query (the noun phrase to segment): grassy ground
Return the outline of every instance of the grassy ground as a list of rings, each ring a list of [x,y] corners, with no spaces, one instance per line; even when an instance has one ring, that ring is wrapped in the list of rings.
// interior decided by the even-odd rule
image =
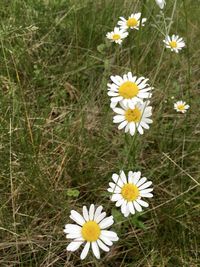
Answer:
[[[180,1],[168,0],[164,15],[169,18],[173,17],[170,33],[177,33],[186,39],[187,48],[177,56],[163,49],[163,18],[158,17],[159,9],[153,1],[92,0],[46,0],[40,1],[26,0],[0,0],[1,23],[0,78],[1,89],[0,124],[0,188],[1,196],[0,219],[0,266],[42,266],[101,266],[165,266],[169,267],[200,266],[199,206],[200,199],[198,185],[200,170],[199,157],[200,153],[199,92],[199,63],[200,51],[199,44],[200,32],[199,1],[188,0]],[[112,123],[112,112],[109,107],[106,85],[111,74],[123,74],[130,70],[139,75],[148,77],[155,88],[152,101],[154,122],[149,130],[142,136],[137,136],[133,147],[131,137],[127,136]],[[108,212],[113,214],[116,222],[113,228],[118,234],[120,239],[107,255],[103,253],[100,261],[95,260],[91,254],[82,263],[79,258],[79,252],[67,253],[65,249],[68,243],[63,232],[63,226],[69,221],[69,213],[72,208],[80,210],[83,204],[89,205],[91,203],[102,204]],[[154,197],[150,202],[150,207],[141,214],[125,219],[109,200],[106,190],[113,172],[117,172],[122,168],[126,170],[139,170],[154,182]],[[105,34],[114,27],[120,15],[128,16],[132,12],[141,10],[148,19],[146,26],[138,33],[133,32],[120,49],[105,40]],[[173,109],[173,102],[180,99],[185,100],[192,106],[186,116],[177,114]]]

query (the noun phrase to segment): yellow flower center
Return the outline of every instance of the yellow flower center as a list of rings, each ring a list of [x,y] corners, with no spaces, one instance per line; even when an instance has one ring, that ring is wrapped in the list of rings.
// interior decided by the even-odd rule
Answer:
[[[91,242],[95,241],[99,238],[100,234],[100,228],[98,224],[94,221],[89,221],[85,223],[84,224],[82,227],[82,231],[81,229],[82,236],[84,239],[85,240]]]
[[[141,118],[141,114],[142,115],[140,110],[138,110],[140,109],[136,107],[133,109],[127,109],[125,113],[125,117],[128,122],[139,122]]]
[[[170,48],[177,48],[177,42],[175,41],[172,41],[168,44],[172,47]]]
[[[113,40],[119,40],[121,38],[119,34],[113,34],[113,38],[112,36]]]
[[[138,25],[138,20],[134,18],[130,18],[126,21],[128,22],[126,23],[128,27],[134,27]]]
[[[129,184],[126,184],[122,187],[121,192],[122,195],[125,200],[129,201],[133,201],[137,199],[139,195],[139,191],[138,187],[132,184],[128,183]]]
[[[183,110],[185,110],[185,105],[181,104],[177,106],[178,109],[182,111]]]
[[[122,98],[130,99],[134,97],[138,94],[139,90],[138,86],[136,85],[137,84],[129,81],[125,82],[119,87],[119,92],[120,96],[124,97]]]

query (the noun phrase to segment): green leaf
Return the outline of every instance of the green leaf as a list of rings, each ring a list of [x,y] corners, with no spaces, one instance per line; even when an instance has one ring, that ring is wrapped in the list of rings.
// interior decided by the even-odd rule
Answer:
[[[78,197],[80,193],[79,190],[75,189],[68,189],[67,192],[67,196],[72,197]]]
[[[139,216],[141,216],[136,214],[137,215],[133,216],[131,220],[130,220],[133,225],[138,228],[145,230],[146,228],[145,224],[141,221],[140,220]]]
[[[121,213],[121,211],[120,213],[117,209],[113,208],[112,207],[112,212],[111,212],[113,217],[114,217],[115,222],[117,222],[118,223],[123,221],[124,219],[124,218]]]
[[[106,49],[106,45],[105,44],[101,44],[97,46],[97,48],[98,52],[103,53],[104,53],[105,49]]]

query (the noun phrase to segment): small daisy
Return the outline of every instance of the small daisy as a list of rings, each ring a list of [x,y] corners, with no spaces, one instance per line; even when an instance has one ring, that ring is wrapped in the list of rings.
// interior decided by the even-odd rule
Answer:
[[[157,4],[160,8],[161,9],[163,9],[166,3],[166,1],[164,0],[155,0]]]
[[[125,17],[120,17],[120,21],[118,21],[118,24],[122,30],[133,29],[139,30],[140,24],[141,22],[141,26],[144,26],[144,22],[145,23],[147,19],[146,18],[142,18],[142,24],[141,21],[141,13],[134,13],[136,14],[131,14],[128,19],[123,18]]]
[[[147,198],[152,198],[153,196],[152,192],[154,188],[149,188],[152,184],[152,182],[147,180],[146,176],[141,178],[141,173],[140,171],[136,172],[130,171],[128,173],[128,180],[127,178],[124,172],[125,171],[120,171],[119,175],[115,173],[112,176],[114,183],[110,181],[108,191],[113,194],[111,197],[111,201],[116,202],[116,207],[121,207],[121,211],[124,215],[126,218],[130,213],[134,215],[136,211],[140,212],[142,211],[142,207],[148,207],[149,205],[147,202],[141,199],[142,197]]]
[[[137,103],[133,109],[129,108],[130,107],[124,106],[121,102],[120,104],[122,108],[114,108],[113,111],[118,114],[113,117],[113,122],[116,123],[120,123],[118,127],[119,130],[125,128],[125,133],[129,132],[132,136],[135,134],[136,130],[142,135],[144,132],[143,128],[145,129],[149,129],[149,123],[150,125],[153,121],[149,118],[152,114],[152,108],[153,107],[149,106],[149,101],[141,103]]]
[[[189,108],[190,107],[187,103],[186,105],[186,102],[182,101],[176,101],[178,102],[174,103],[174,108],[177,112],[186,113],[186,112]]]
[[[149,92],[154,88],[152,86],[151,88],[147,82],[150,79],[144,79],[146,78],[142,77],[137,78],[137,76],[133,76],[131,72],[127,72],[129,73],[123,75],[123,77],[117,76],[119,75],[111,76],[110,79],[111,79],[113,83],[109,83],[107,84],[108,88],[108,94],[111,98],[111,108],[114,108],[117,104],[119,102],[123,101],[123,105],[127,105],[131,108],[134,108],[135,104],[136,103],[140,101],[142,103],[143,99],[147,99],[151,97],[153,95]]]
[[[183,38],[179,38],[179,36],[177,35],[172,35],[172,37],[168,36],[166,36],[165,40],[163,40],[164,44],[165,42],[166,48],[172,49],[170,50],[173,51],[177,53],[184,47],[185,47],[185,41],[184,43]]]
[[[99,206],[95,209],[94,204],[91,204],[88,211],[87,207],[83,205],[83,216],[74,210],[71,211],[70,218],[78,224],[66,224],[65,226],[64,233],[66,233],[66,238],[73,239],[73,240],[67,247],[67,251],[74,251],[78,249],[84,242],[85,244],[80,257],[83,260],[87,255],[90,248],[91,247],[94,254],[96,258],[100,259],[100,252],[99,247],[104,251],[109,252],[109,246],[113,246],[113,241],[117,241],[118,237],[116,233],[112,231],[104,230],[109,227],[114,223],[113,216],[106,217],[106,212],[102,212],[103,207]]]
[[[120,44],[122,43],[122,40],[128,36],[128,32],[124,31],[117,27],[116,28],[115,26],[114,31],[110,32],[109,31],[106,35],[107,38],[111,40],[111,42],[114,42]]]

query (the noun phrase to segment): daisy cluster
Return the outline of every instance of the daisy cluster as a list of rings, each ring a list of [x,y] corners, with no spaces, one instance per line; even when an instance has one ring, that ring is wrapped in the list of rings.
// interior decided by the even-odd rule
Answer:
[[[129,34],[128,30],[139,30],[139,28],[144,26],[147,19],[145,18],[141,18],[141,13],[133,13],[127,18],[121,17],[113,31],[107,33],[106,36],[111,42],[114,42],[120,45],[122,44],[123,39],[125,39]]]
[[[110,81],[107,85],[107,93],[110,98],[110,106],[115,114],[113,118],[113,123],[118,124],[118,129],[124,131],[132,136],[138,133],[142,135],[144,131],[150,128],[152,112],[152,106],[150,106],[150,100],[152,96],[153,87],[149,84],[149,79],[142,76],[139,77],[130,72],[121,75],[110,75]],[[102,206],[91,204],[89,207],[83,206],[81,213],[71,209],[70,219],[75,223],[69,223],[65,225],[64,233],[66,234],[66,238],[72,240],[67,247],[67,251],[73,252],[83,246],[80,258],[85,259],[90,249],[98,260],[100,257],[100,249],[108,253],[110,248],[119,238],[116,232],[109,229],[114,223],[113,215],[108,217]],[[133,215],[137,212],[142,212],[143,208],[149,207],[148,199],[153,197],[153,191],[152,182],[142,175],[140,171],[134,171],[130,170],[127,174],[121,169],[120,172],[112,174],[112,181],[110,181],[107,190],[111,195],[110,200],[115,203],[116,207],[120,208],[122,214],[126,217]],[[141,13],[133,13],[127,18],[121,17],[113,31],[106,34],[106,37],[117,44],[121,45],[123,41],[129,34],[128,30],[138,30],[145,25],[147,19],[142,17]],[[185,45],[183,39],[175,35],[171,37],[167,35],[164,41],[166,47],[172,51],[178,53]],[[184,101],[179,101],[174,104],[174,109],[178,112],[185,113],[189,107]],[[156,2],[162,10],[166,3],[162,0],[156,0]]]
[[[118,75],[112,76],[110,78],[112,82],[107,84],[108,88],[108,96],[110,96],[110,106],[113,110],[116,115],[112,118],[114,123],[119,124],[118,127],[119,130],[124,129],[125,133],[129,132],[133,136],[137,132],[143,134],[145,129],[149,129],[149,125],[153,122],[150,118],[152,114],[152,107],[149,105],[150,103],[149,99],[151,98],[152,94],[151,92],[153,88],[148,83],[148,79],[141,77],[134,76],[131,72],[126,73],[122,77]]]
[[[111,98],[111,107],[118,115],[114,117],[113,123],[120,123],[117,129],[121,129],[125,128],[125,132],[129,132],[133,136],[137,128],[138,133],[143,134],[143,130],[140,128],[149,129],[149,124],[153,122],[149,118],[151,115],[151,107],[148,107],[149,112],[143,110],[145,106],[149,105],[149,102],[143,103],[141,101],[139,106],[139,100],[149,99],[152,95],[151,90],[154,89],[148,85],[147,81],[149,80],[142,77],[138,77],[134,76],[130,71],[128,74],[124,74],[122,78],[118,75],[110,77],[112,83],[108,83],[108,94]],[[144,27],[147,20],[147,18],[143,18],[141,13],[140,12],[136,13],[133,13],[126,18],[121,16],[119,21],[117,22],[117,26],[115,26],[113,31],[107,33],[106,36],[110,41],[115,43],[121,45],[124,40],[129,34],[131,30],[138,30],[142,27]],[[170,37],[167,32],[163,41],[166,48],[173,52],[178,53],[185,47],[185,43],[182,37],[178,35],[173,34]],[[179,101],[174,104],[174,109],[178,112],[185,113],[189,107],[184,101]],[[160,7],[161,11],[165,6],[167,1],[163,0],[155,0],[156,4]],[[120,108],[114,109],[119,102]],[[130,109],[134,109],[134,113],[130,111]],[[140,126],[138,122],[140,116]],[[133,108],[135,103],[136,109]],[[142,113],[145,116],[141,116],[141,111]],[[132,120],[134,117],[134,121]]]

